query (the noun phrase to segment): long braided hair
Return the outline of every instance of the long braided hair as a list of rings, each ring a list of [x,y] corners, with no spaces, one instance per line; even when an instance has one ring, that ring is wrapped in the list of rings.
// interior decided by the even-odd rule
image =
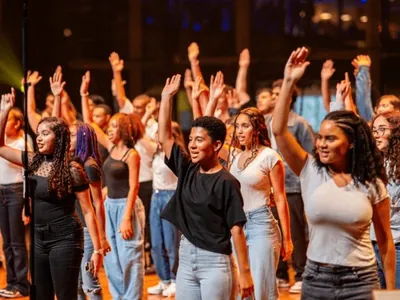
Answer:
[[[265,119],[262,113],[257,108],[253,107],[249,107],[240,111],[240,113],[235,117],[234,124],[234,128],[233,135],[231,143],[229,147],[228,166],[228,170],[231,167],[236,157],[236,151],[233,150],[236,148],[241,148],[243,151],[243,147],[240,144],[238,138],[236,134],[236,125],[237,118],[241,115],[245,115],[248,117],[251,124],[253,128],[252,132],[251,145],[251,156],[247,158],[244,164],[244,169],[255,159],[258,153],[258,145],[262,145],[268,147],[271,145],[266,124]]]
[[[352,148],[348,150],[347,158],[351,176],[356,186],[360,183],[367,186],[372,185],[379,193],[379,186],[376,180],[381,179],[387,185],[387,178],[384,166],[383,156],[376,146],[376,143],[371,130],[367,122],[352,112],[342,110],[344,111],[335,111],[328,114],[323,121],[328,120],[333,121],[345,134],[350,144],[354,144]],[[324,168],[329,172],[328,166],[320,161],[317,151],[314,149],[315,164],[319,170]]]
[[[92,157],[96,162],[99,167],[101,167],[101,160],[98,148],[98,143],[96,134],[93,128],[89,124],[83,123],[77,124],[77,139],[75,152],[75,156],[79,158],[82,162],[86,162],[89,157]]]
[[[70,146],[70,134],[68,126],[62,119],[54,117],[46,117],[39,122],[38,126],[43,123],[47,123],[55,135],[53,158],[51,171],[48,176],[48,192],[57,192],[57,197],[61,199],[64,195],[72,192],[72,178],[70,172],[70,159],[68,154]],[[45,155],[35,151],[29,170],[30,173],[36,172],[45,160]]]

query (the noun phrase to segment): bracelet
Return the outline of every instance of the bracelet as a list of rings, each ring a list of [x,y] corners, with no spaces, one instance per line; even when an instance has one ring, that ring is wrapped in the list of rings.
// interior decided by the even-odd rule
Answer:
[[[88,92],[86,93],[82,94],[84,93],[79,94],[82,96],[80,97],[85,97],[89,96],[89,93]]]
[[[98,254],[102,256],[104,256],[104,252],[103,249],[98,249],[100,250],[95,250],[94,249],[93,254]]]

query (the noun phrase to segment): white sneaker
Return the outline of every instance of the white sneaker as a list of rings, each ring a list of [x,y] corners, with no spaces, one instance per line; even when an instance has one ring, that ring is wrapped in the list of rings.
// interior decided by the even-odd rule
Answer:
[[[174,297],[175,295],[176,288],[176,284],[174,282],[170,284],[162,293],[163,296],[166,297]]]
[[[156,286],[150,287],[147,290],[148,294],[155,295],[160,295],[164,292],[163,291],[167,289],[169,285],[165,284],[164,283],[160,281]]]
[[[294,294],[299,294],[301,293],[302,285],[302,281],[298,281],[289,289],[289,293]]]
[[[289,281],[284,279],[278,278],[277,277],[278,284],[278,288],[289,288],[290,286]]]

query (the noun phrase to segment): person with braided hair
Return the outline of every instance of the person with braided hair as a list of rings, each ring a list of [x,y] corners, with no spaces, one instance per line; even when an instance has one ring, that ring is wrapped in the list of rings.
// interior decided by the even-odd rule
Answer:
[[[279,298],[279,294],[276,276],[276,272],[281,252],[284,260],[288,259],[291,255],[293,248],[290,231],[290,221],[289,210],[285,192],[284,165],[278,153],[271,149],[268,132],[263,114],[256,108],[251,107],[242,110],[236,117],[234,123],[234,129],[230,149],[234,149],[228,159],[228,167],[232,175],[236,177],[240,183],[244,202],[244,210],[248,221],[244,227],[249,255],[249,262],[255,283],[255,299],[274,300]],[[275,203],[282,225],[283,236],[281,234],[278,224],[271,211],[271,205]],[[237,149],[244,150],[238,153]],[[271,198],[273,189],[273,200]]]
[[[322,122],[315,143],[314,155],[307,154],[288,130],[287,125],[292,87],[301,78],[309,64],[306,60],[309,50],[303,47],[292,52],[285,66],[283,84],[273,116],[272,130],[281,153],[294,173],[300,177],[301,187],[305,211],[309,227],[309,244],[307,252],[307,259],[302,286],[302,299],[310,300],[317,299],[373,299],[372,291],[379,287],[375,255],[370,238],[370,225],[372,220],[376,234],[378,245],[382,255],[386,282],[388,289],[394,289],[395,273],[395,252],[389,218],[389,199],[385,184],[387,180],[382,156],[377,147],[368,123],[351,111],[335,111],[328,114]]]
[[[34,220],[35,239],[33,243],[35,248],[35,265],[34,274],[38,288],[36,292],[36,299],[51,300],[56,296],[58,300],[77,300],[77,291],[78,279],[83,250],[83,232],[82,225],[75,211],[75,198],[79,201],[95,250],[90,260],[90,269],[96,275],[100,268],[103,260],[98,228],[94,212],[90,202],[89,186],[86,174],[82,166],[71,160],[68,154],[70,146],[70,135],[68,127],[63,120],[55,117],[48,117],[41,120],[38,125],[36,142],[39,151],[26,153],[28,159],[30,187],[33,198],[33,205],[35,209]],[[6,146],[4,142],[4,129],[8,114],[15,100],[13,95],[8,94],[2,96],[0,118],[0,156],[13,163],[22,166],[24,152]]]
[[[400,112],[390,112],[375,117],[372,122],[372,133],[376,140],[378,149],[384,154],[385,164],[388,179],[387,189],[390,197],[390,221],[391,229],[396,251],[396,275],[395,288],[400,290]],[[371,231],[371,239],[373,242],[375,252],[377,259],[378,270],[381,288],[385,289],[387,286],[384,274],[383,262],[379,250],[375,234],[372,226]]]

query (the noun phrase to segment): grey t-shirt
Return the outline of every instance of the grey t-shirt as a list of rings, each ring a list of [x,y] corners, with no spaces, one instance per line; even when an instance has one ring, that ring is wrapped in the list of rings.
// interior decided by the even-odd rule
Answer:
[[[375,263],[375,257],[370,238],[370,228],[373,212],[373,206],[388,197],[387,191],[382,181],[378,180],[379,188],[379,195],[372,186],[368,188],[360,183],[357,188],[353,182],[344,187],[338,187],[332,178],[325,169],[319,171],[315,165],[315,160],[310,154],[300,176],[301,188],[305,211],[309,226],[309,244],[307,252],[308,259],[316,262],[346,266],[368,266]]]

